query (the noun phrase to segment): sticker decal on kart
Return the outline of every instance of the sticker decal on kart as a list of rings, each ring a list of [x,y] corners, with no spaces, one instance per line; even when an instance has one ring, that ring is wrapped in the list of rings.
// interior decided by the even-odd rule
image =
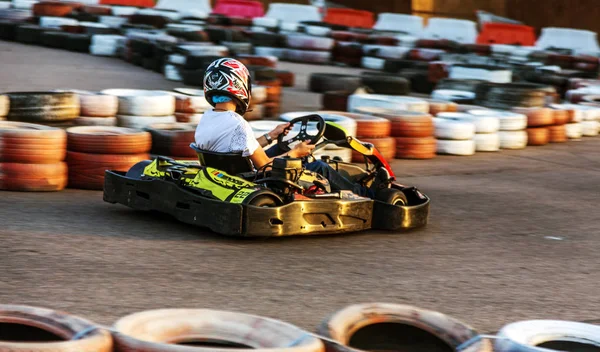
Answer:
[[[184,180],[184,181],[188,186],[210,191],[214,196],[223,201],[239,204],[243,202],[247,197],[260,189],[253,183],[237,177],[229,175],[219,170],[207,167],[200,172],[198,172],[195,178]]]

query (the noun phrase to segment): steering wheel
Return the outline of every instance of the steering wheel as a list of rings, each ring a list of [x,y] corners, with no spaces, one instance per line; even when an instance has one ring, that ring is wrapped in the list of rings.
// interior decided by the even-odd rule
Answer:
[[[326,128],[326,124],[324,120],[321,116],[316,114],[311,114],[313,115],[308,115],[299,117],[294,119],[289,122],[290,127],[299,122],[301,122],[300,131],[296,136],[285,141],[283,140],[284,136],[283,133],[278,136],[277,144],[281,151],[285,152],[289,152],[291,150],[290,145],[296,142],[302,142],[308,140],[310,144],[316,144],[323,136]],[[317,122],[318,131],[316,135],[311,135],[307,134],[308,124],[308,123],[312,121]]]

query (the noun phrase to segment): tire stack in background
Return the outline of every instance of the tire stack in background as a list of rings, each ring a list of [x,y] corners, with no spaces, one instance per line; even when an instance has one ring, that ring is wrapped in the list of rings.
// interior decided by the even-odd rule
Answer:
[[[176,122],[181,123],[198,124],[204,112],[212,108],[212,107],[205,99],[203,90],[183,88],[175,88],[173,92],[168,92],[175,97],[175,114]]]
[[[67,162],[69,170],[69,188],[96,190],[102,190],[104,185],[104,175],[106,170],[126,171],[137,162],[144,160],[148,160],[152,142],[150,133],[129,128],[102,126],[81,126],[67,129],[68,146],[67,157]]]
[[[567,131],[566,124],[571,121],[571,114],[566,110],[556,109],[552,109],[553,121],[553,125],[549,127],[550,131],[550,143],[563,143],[568,141]]]
[[[475,134],[476,129],[473,123],[462,120],[445,119],[441,117],[444,113],[436,115],[438,116],[434,119],[435,135],[437,142],[437,146],[436,150],[437,154],[441,154],[465,156],[474,155],[476,151]],[[453,113],[445,113],[449,115]]]
[[[390,136],[394,138],[394,142],[395,152],[391,155],[399,159],[430,159],[436,157],[436,150],[437,142],[434,136],[434,126],[432,116],[427,113],[421,112],[396,110],[372,107],[362,107],[355,110],[360,113],[384,118],[390,121]],[[393,157],[385,156],[390,159]]]
[[[478,116],[467,113],[458,113],[446,112],[437,114],[437,117],[440,118],[471,123],[475,126],[475,134],[474,139],[476,152],[495,152],[500,150],[500,138],[498,133],[500,125],[500,121],[497,117],[489,116]]]
[[[118,111],[118,99],[116,96],[86,91],[77,91],[80,105],[80,116],[74,120],[74,124],[82,126],[116,126],[117,122],[116,115]]]
[[[0,95],[0,121],[4,121],[10,110],[10,100],[8,96],[4,95]]]
[[[80,110],[79,99],[76,93],[71,92],[53,91],[44,92],[12,92],[6,93],[10,101],[10,108],[7,116],[7,120],[50,125],[58,127],[63,126],[71,126],[73,120],[80,116]]]
[[[500,149],[524,149],[527,144],[528,136],[525,130],[527,126],[527,118],[525,115],[513,112],[478,108],[480,109],[467,110],[468,113],[476,117],[484,118],[485,117],[490,117],[498,119],[499,132],[498,133]]]
[[[172,123],[177,121],[174,115],[176,105],[174,96],[166,92],[149,90],[127,89],[107,89],[100,92],[108,95],[115,95],[118,99],[117,126],[138,129],[143,129],[151,124],[162,123]]]
[[[147,127],[146,129],[150,134],[152,138],[152,143],[151,156],[165,156],[177,160],[197,160],[196,152],[189,145],[195,141],[195,125],[187,123],[171,123],[167,124],[154,124]]]
[[[552,109],[548,108],[536,108],[534,107],[530,108],[516,107],[511,110],[517,113],[523,114],[527,116],[527,129],[528,139],[527,146],[542,146],[550,143],[550,127],[554,122],[554,115]]]
[[[330,64],[332,57],[332,49],[334,48],[335,42],[333,39],[322,36],[313,36],[305,34],[295,33],[287,35],[286,41],[288,47],[285,53],[284,59],[288,61],[294,62],[316,64]]]
[[[65,188],[67,184],[67,166],[64,161],[66,153],[67,137],[64,130],[57,128],[36,124],[8,121],[0,121],[0,190],[19,191],[59,191]]]
[[[265,115],[265,111],[266,109],[265,104],[268,98],[268,88],[264,86],[258,86],[252,85],[252,93],[251,102],[248,110],[243,116],[247,121],[251,121],[258,120],[262,119]]]

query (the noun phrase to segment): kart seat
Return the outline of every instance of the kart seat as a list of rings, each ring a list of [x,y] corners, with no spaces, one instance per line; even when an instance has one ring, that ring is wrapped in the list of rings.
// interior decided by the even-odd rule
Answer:
[[[253,166],[249,158],[243,157],[241,153],[221,153],[208,151],[200,149],[195,143],[191,143],[190,147],[197,153],[200,165],[217,169],[231,175],[237,175],[253,172]]]

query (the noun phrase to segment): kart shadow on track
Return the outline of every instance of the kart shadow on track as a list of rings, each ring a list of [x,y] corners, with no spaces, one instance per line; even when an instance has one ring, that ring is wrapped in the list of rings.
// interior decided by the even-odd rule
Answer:
[[[183,222],[207,228],[217,233],[237,237],[261,237],[347,233],[371,229],[402,231],[422,227],[427,223],[429,212],[429,198],[414,187],[408,187],[393,181],[387,187],[376,191],[374,199],[363,197],[348,191],[332,191],[328,181],[321,175],[304,169],[303,164],[306,160],[291,158],[277,158],[258,170],[254,170],[251,161],[240,154],[217,153],[201,150],[192,144],[199,157],[199,162],[181,162],[165,157],[158,157],[151,161],[143,161],[133,166],[128,172],[105,171],[104,198],[105,202],[122,204],[138,210],[164,212]],[[351,149],[365,156],[365,168],[326,157],[321,159],[351,182],[367,187],[373,183],[379,169],[384,167],[394,179],[392,169],[374,146],[347,135],[345,131],[334,123],[324,121],[320,115],[309,115],[290,120],[290,125],[300,123],[300,129],[296,136],[284,140],[282,134],[278,140],[278,147],[284,152],[290,150],[294,143],[306,140],[315,145],[315,151],[332,144],[338,147]],[[311,123],[316,126],[317,132],[311,135],[309,128]]]

